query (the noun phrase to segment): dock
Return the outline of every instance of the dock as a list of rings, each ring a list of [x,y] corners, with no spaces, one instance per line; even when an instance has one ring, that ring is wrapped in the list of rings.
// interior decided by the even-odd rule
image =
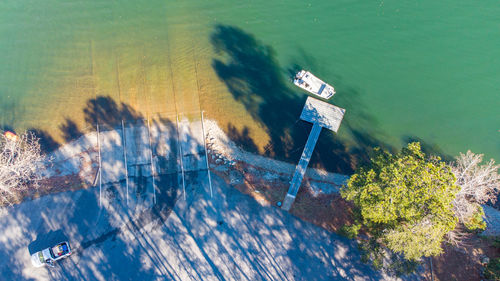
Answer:
[[[314,149],[323,127],[335,132],[337,132],[339,128],[345,112],[345,109],[336,106],[310,97],[307,99],[300,117],[301,120],[312,123],[313,125],[300,159],[295,171],[288,191],[282,205],[282,209],[289,211],[295,199],[301,184]]]
[[[282,208],[286,210],[290,210],[291,206],[294,201],[297,194],[306,171],[306,170],[322,128],[318,123],[314,123],[310,133],[306,144],[296,169],[293,176],[289,190],[283,202]]]

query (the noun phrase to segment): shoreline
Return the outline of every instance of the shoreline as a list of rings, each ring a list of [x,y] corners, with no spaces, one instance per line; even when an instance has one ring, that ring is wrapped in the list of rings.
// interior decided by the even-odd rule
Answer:
[[[56,192],[94,187],[98,177],[98,155],[97,132],[91,132],[81,136],[75,140],[68,142],[46,156],[51,162],[44,171],[40,189],[29,196],[37,197]],[[216,172],[230,169],[237,165],[241,166],[245,163],[254,168],[249,170],[250,173],[260,170],[259,174],[266,180],[273,182],[280,181],[286,184],[290,181],[295,168],[293,164],[245,151],[237,146],[218,125],[216,121],[209,119],[204,119],[208,160],[211,170]],[[322,169],[308,168],[303,183],[310,188],[315,195],[338,193],[340,187],[348,180],[349,176],[328,172]],[[100,131],[101,139],[109,140],[113,139],[113,131]],[[65,184],[69,184],[70,188],[63,188]],[[54,187],[46,187],[49,185],[57,185]]]
[[[230,185],[239,191],[252,197],[261,205],[266,206],[274,205],[283,200],[287,191],[296,165],[245,151],[236,145],[221,128],[215,120],[204,119],[208,160],[211,173],[216,173]],[[47,155],[47,159],[52,159],[51,163],[44,172],[44,177],[38,189],[22,195],[22,200],[33,199],[53,193],[98,187],[99,170],[97,132],[91,132],[81,136],[77,139],[64,144],[56,150]],[[337,232],[342,225],[351,223],[351,205],[340,197],[339,192],[340,187],[348,180],[349,176],[328,172],[322,169],[308,168],[295,203],[290,212],[301,219],[312,223],[333,232]],[[99,135],[101,140],[101,147],[107,143],[116,140],[116,131],[101,131]]]
[[[271,180],[273,177],[272,173],[282,176],[288,176],[290,181],[295,170],[295,164],[293,164],[248,152],[238,147],[223,131],[215,120],[206,119],[204,123],[205,125],[207,137],[207,146],[208,154],[212,156],[208,159],[215,164],[223,164],[234,165],[236,161],[247,163],[250,165],[271,172],[267,175]],[[304,182],[314,182],[311,186],[314,193],[324,193],[326,194],[337,193],[340,187],[345,184],[350,176],[329,172],[323,169],[308,167],[304,178]],[[327,184],[333,185],[328,188]]]
[[[284,198],[294,171],[295,165],[245,151],[232,142],[214,120],[204,119],[208,160],[211,173],[215,173],[231,186],[240,192],[251,197],[262,206],[276,207],[276,203]],[[54,193],[92,188],[96,187],[98,175],[98,157],[97,132],[91,132],[63,145],[46,156],[52,159],[52,163],[44,173],[44,178],[39,189],[23,195],[21,201],[33,199]],[[308,168],[296,200],[289,213],[305,221],[311,223],[336,234],[344,224],[352,224],[352,205],[341,198],[338,192],[340,187],[348,180],[348,176],[328,172],[322,169]],[[444,255],[433,258],[436,273],[444,274],[448,268],[446,264],[456,256],[460,256],[460,261],[453,261],[459,264],[466,262],[479,266],[479,257],[477,253],[471,256],[465,252],[475,252],[472,245],[466,250],[460,250],[446,246]],[[116,131],[102,131],[100,135],[101,140],[112,141],[116,136]],[[479,267],[473,266],[474,271],[479,271]]]

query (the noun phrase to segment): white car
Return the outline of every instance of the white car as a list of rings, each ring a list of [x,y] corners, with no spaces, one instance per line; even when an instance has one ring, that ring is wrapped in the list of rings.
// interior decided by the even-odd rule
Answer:
[[[71,255],[71,250],[70,246],[68,242],[61,242],[54,246],[35,253],[31,257],[31,261],[34,267],[41,267],[46,264],[53,267],[53,262],[67,257]]]

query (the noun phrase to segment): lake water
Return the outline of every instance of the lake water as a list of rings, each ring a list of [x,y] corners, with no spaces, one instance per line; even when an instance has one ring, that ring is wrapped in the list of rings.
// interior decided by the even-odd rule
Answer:
[[[347,166],[354,167],[370,146],[381,145],[396,150],[412,139],[421,140],[429,151],[451,156],[470,150],[500,160],[500,7],[497,1],[384,1],[151,1],[141,4],[136,1],[21,1],[5,0],[0,2],[0,125],[17,130],[35,128],[60,143],[68,139],[68,127],[82,131],[90,131],[93,121],[88,116],[96,112],[95,101],[107,97],[108,107],[123,104],[138,117],[175,119],[176,114],[198,119],[202,109],[207,118],[214,118],[239,144],[260,153],[294,161],[299,156],[310,126],[297,121],[306,95],[288,80],[294,70],[305,68],[335,86],[337,93],[329,102],[345,108],[347,112],[338,134],[322,133],[313,165],[324,164],[332,170],[345,171]]]

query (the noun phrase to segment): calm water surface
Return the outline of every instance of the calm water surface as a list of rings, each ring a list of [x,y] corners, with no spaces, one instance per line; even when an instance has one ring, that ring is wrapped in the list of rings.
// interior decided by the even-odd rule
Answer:
[[[109,97],[117,104],[123,103],[145,118],[164,117],[174,119],[177,114],[199,119],[200,108],[208,118],[215,118],[232,137],[249,149],[284,158],[297,158],[309,127],[297,121],[306,94],[291,85],[287,78],[297,68],[307,68],[336,87],[337,94],[329,101],[348,110],[338,135],[323,133],[317,159],[327,159],[330,152],[344,162],[352,162],[347,155],[363,153],[364,147],[375,145],[398,148],[412,138],[421,140],[429,149],[442,154],[455,155],[468,149],[500,160],[500,7],[497,1],[402,1],[214,1],[147,1],[146,5],[131,1],[21,1],[3,0],[0,4],[0,125],[18,130],[30,128],[41,130],[58,142],[64,142],[64,128],[70,121],[81,131],[89,130],[88,106],[98,97]]]

